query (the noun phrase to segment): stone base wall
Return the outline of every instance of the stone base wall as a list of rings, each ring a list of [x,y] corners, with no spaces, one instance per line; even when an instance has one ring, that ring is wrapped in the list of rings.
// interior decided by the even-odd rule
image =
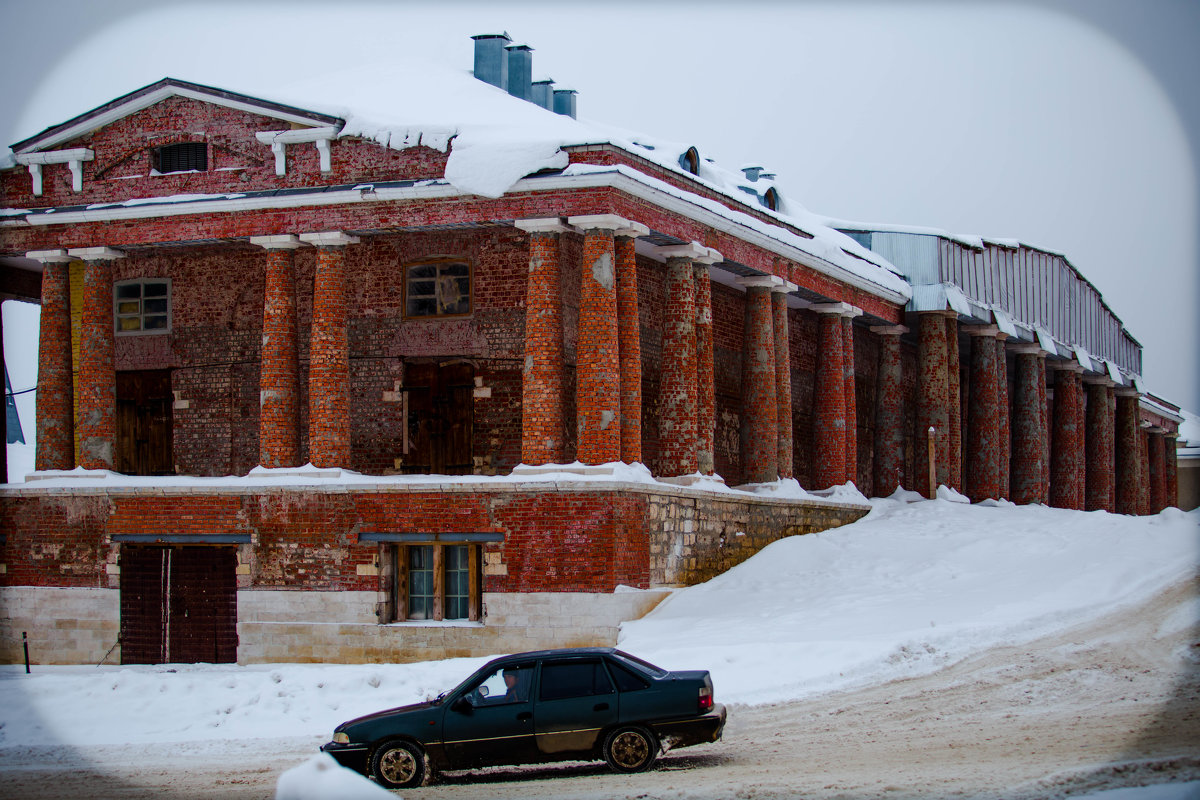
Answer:
[[[106,663],[120,663],[120,648],[112,649],[118,640],[120,619],[119,593],[116,589],[10,586],[0,588],[0,663],[15,664],[23,663],[22,632],[27,632],[31,664],[97,664],[107,656]]]
[[[375,622],[376,592],[242,591],[238,593],[239,664],[284,662],[395,663],[489,655],[561,647],[615,645],[621,622],[642,617],[669,594],[668,590],[607,593],[484,593],[485,621],[478,623],[462,621],[434,622],[415,621],[385,624]]]

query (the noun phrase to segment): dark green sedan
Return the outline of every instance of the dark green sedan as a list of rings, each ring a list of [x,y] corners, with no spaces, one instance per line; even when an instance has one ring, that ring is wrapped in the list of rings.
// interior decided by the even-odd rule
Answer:
[[[707,671],[667,671],[613,648],[581,648],[516,654],[492,660],[456,688],[431,701],[374,713],[337,726],[332,741],[320,748],[344,766],[370,776],[386,788],[418,787],[432,771],[568,760],[604,760],[617,772],[636,772],[650,768],[661,751],[719,740],[726,720],[726,708],[714,702],[711,677]]]

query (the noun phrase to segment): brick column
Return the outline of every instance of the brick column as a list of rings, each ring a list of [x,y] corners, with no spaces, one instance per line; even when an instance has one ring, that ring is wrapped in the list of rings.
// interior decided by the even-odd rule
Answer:
[[[1056,372],[1051,443],[1051,466],[1050,505],[1060,508],[1083,510],[1083,501],[1081,489],[1082,482],[1078,473],[1082,463],[1079,453],[1083,444],[1083,433],[1079,427],[1081,397],[1079,392],[1078,373],[1082,373],[1082,368],[1072,363],[1060,365]]]
[[[963,478],[962,459],[963,448],[962,425],[962,398],[959,343],[958,338],[958,323],[956,315],[947,315],[945,320],[946,328],[947,377],[948,459],[947,470],[948,486],[961,492],[963,488]]]
[[[1049,504],[1050,479],[1050,447],[1051,423],[1049,411],[1046,358],[1044,354],[1038,361],[1039,378],[1037,384],[1039,395],[1039,406],[1042,417],[1042,426],[1043,430],[1041,439],[1042,449],[1042,472],[1040,488],[1040,498],[1037,502],[1044,504]]]
[[[289,235],[251,237],[251,243],[267,250],[264,291],[263,326],[260,378],[259,463],[268,468],[300,466],[300,441],[299,416],[301,389],[299,380],[295,277],[292,251],[302,245],[297,237]]]
[[[846,392],[853,387],[853,366],[847,367],[847,360],[853,356],[853,342],[846,346],[847,324],[843,322],[861,314],[861,309],[841,302],[810,306],[809,310],[819,315],[819,354],[815,376],[813,478],[816,489],[843,484],[852,478],[854,467],[848,458],[851,439],[849,429],[855,425],[855,402]]]
[[[1138,515],[1150,515],[1150,486],[1149,435],[1148,425],[1139,423],[1138,451],[1139,465],[1138,474],[1139,478],[1138,491]]]
[[[1169,432],[1165,435],[1164,447],[1166,487],[1166,499],[1168,507],[1179,507],[1178,488],[1177,445],[1178,433]]]
[[[313,291],[309,378],[309,455],[312,465],[319,467],[349,467],[351,456],[349,369],[345,267],[345,245],[358,243],[358,239],[339,231],[300,234],[300,240],[318,247]]]
[[[113,469],[115,462],[116,414],[114,351],[113,285],[111,261],[125,256],[119,251],[105,247],[70,249],[68,254],[85,262],[84,290],[80,338],[78,431],[80,440],[79,465],[89,469]]]
[[[888,496],[904,483],[903,388],[903,377],[901,353],[901,336],[909,330],[903,326],[876,326],[870,330],[880,338],[880,354],[876,386],[874,456],[874,495]]]
[[[1008,448],[1008,443],[1001,440],[1000,410],[1001,398],[997,367],[998,351],[1003,352],[1003,344],[997,341],[998,329],[994,326],[968,326],[964,329],[970,336],[971,352],[966,435],[966,448],[965,493],[974,502],[1002,497],[1001,482],[1001,453]]]
[[[695,312],[696,396],[696,422],[697,470],[704,475],[713,475],[715,471],[715,395],[713,325],[710,265],[722,259],[717,251],[709,249],[707,254],[693,258],[693,269]]]
[[[779,478],[793,478],[793,413],[791,387],[790,351],[787,294],[797,288],[790,283],[772,288],[773,324],[777,413],[778,446],[777,469]]]
[[[638,283],[635,247],[636,237],[649,234],[649,229],[645,225],[632,224],[632,227],[615,230],[614,249],[616,267],[620,384],[620,415],[621,421],[620,438],[621,460],[627,463],[642,462],[641,438],[642,402],[641,389],[642,385]]]
[[[1042,384],[1042,363],[1046,353],[1036,345],[1019,345],[1013,348],[1017,352],[1015,391],[1013,407],[1013,437],[1011,471],[1012,490],[1011,499],[1017,504],[1044,503],[1045,489],[1044,478],[1046,453],[1045,394]]]
[[[1088,378],[1086,382],[1087,401],[1085,447],[1086,452],[1085,481],[1085,499],[1084,508],[1089,511],[1100,510],[1115,512],[1114,495],[1114,410],[1111,399],[1112,382],[1105,378]]]
[[[844,393],[844,412],[846,436],[846,453],[845,458],[846,480],[858,484],[857,408],[854,341],[855,337],[852,316],[842,316],[842,348],[843,370],[845,384]]]
[[[69,263],[71,259],[66,250],[28,252],[26,257],[43,262],[38,355],[38,384],[36,396],[36,433],[35,470],[69,470],[75,467],[72,359],[70,308]]]
[[[1149,487],[1149,513],[1156,514],[1162,511],[1168,505],[1166,497],[1166,460],[1163,430],[1156,427],[1148,430],[1148,447]]]
[[[746,446],[743,463],[745,478],[748,483],[761,483],[777,480],[778,474],[778,396],[775,385],[776,371],[775,338],[773,330],[774,312],[772,301],[772,287],[780,285],[780,279],[772,276],[740,278],[738,283],[746,287],[745,331],[743,341],[743,397],[742,408],[743,424],[747,425]]]
[[[1139,442],[1141,435],[1139,427],[1138,395],[1135,389],[1116,389],[1115,440],[1115,453],[1116,477],[1115,498],[1116,512],[1122,514],[1137,514],[1139,510],[1140,469]]]
[[[996,336],[996,380],[999,427],[998,447],[999,451],[999,491],[1002,498],[1011,497],[1011,470],[1012,448],[1011,422],[1007,359],[1006,334],[1001,333]]]
[[[563,338],[561,293],[560,234],[572,230],[556,218],[517,220],[514,226],[529,233],[530,261],[527,275],[523,381],[522,386],[522,462],[530,466],[565,461],[563,375]]]
[[[569,218],[567,223],[584,231],[583,261],[581,275],[577,349],[577,389],[576,393],[577,459],[585,464],[598,464],[619,461],[621,457],[621,385],[614,231],[630,227],[629,221],[613,215],[590,215]]]
[[[917,398],[916,487],[922,494],[929,494],[928,478],[929,472],[927,439],[929,427],[934,429],[936,466],[935,481],[937,485],[947,484],[950,479],[950,410],[947,342],[945,318],[948,312],[920,312],[918,318]]]

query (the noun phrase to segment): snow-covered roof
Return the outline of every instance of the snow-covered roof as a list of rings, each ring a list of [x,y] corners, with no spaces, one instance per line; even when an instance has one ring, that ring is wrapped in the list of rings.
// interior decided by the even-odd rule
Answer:
[[[449,154],[444,178],[458,191],[498,198],[526,176],[567,167],[569,159],[564,146],[609,144],[634,154],[779,222],[779,234],[794,248],[817,259],[809,265],[824,272],[822,261],[863,280],[856,282],[885,290],[885,296],[910,297],[909,287],[891,263],[826,224],[796,200],[781,194],[771,175],[757,175],[753,182],[743,171],[727,169],[701,157],[697,175],[680,165],[680,156],[692,146],[557,114],[477,79],[469,71],[451,69],[438,64],[396,57],[385,66],[367,65],[339,69],[287,84],[266,75],[247,75],[241,85],[216,88],[168,79],[116,100],[13,146],[18,152],[35,151],[96,127],[96,122],[136,107],[141,108],[173,93],[238,107],[261,100],[259,111],[295,125],[327,125],[334,118],[338,137],[362,137],[400,151],[421,144]],[[714,204],[741,223],[755,216]],[[762,202],[770,190],[777,209],[768,209]],[[792,233],[787,227],[797,228],[812,239]]]

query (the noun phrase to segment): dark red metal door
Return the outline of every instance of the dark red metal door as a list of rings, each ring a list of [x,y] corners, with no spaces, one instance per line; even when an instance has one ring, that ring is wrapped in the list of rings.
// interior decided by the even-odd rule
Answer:
[[[135,546],[125,545],[121,554],[121,625],[122,663],[233,663],[237,656],[236,605],[236,553],[232,547],[197,546],[189,547]]]

